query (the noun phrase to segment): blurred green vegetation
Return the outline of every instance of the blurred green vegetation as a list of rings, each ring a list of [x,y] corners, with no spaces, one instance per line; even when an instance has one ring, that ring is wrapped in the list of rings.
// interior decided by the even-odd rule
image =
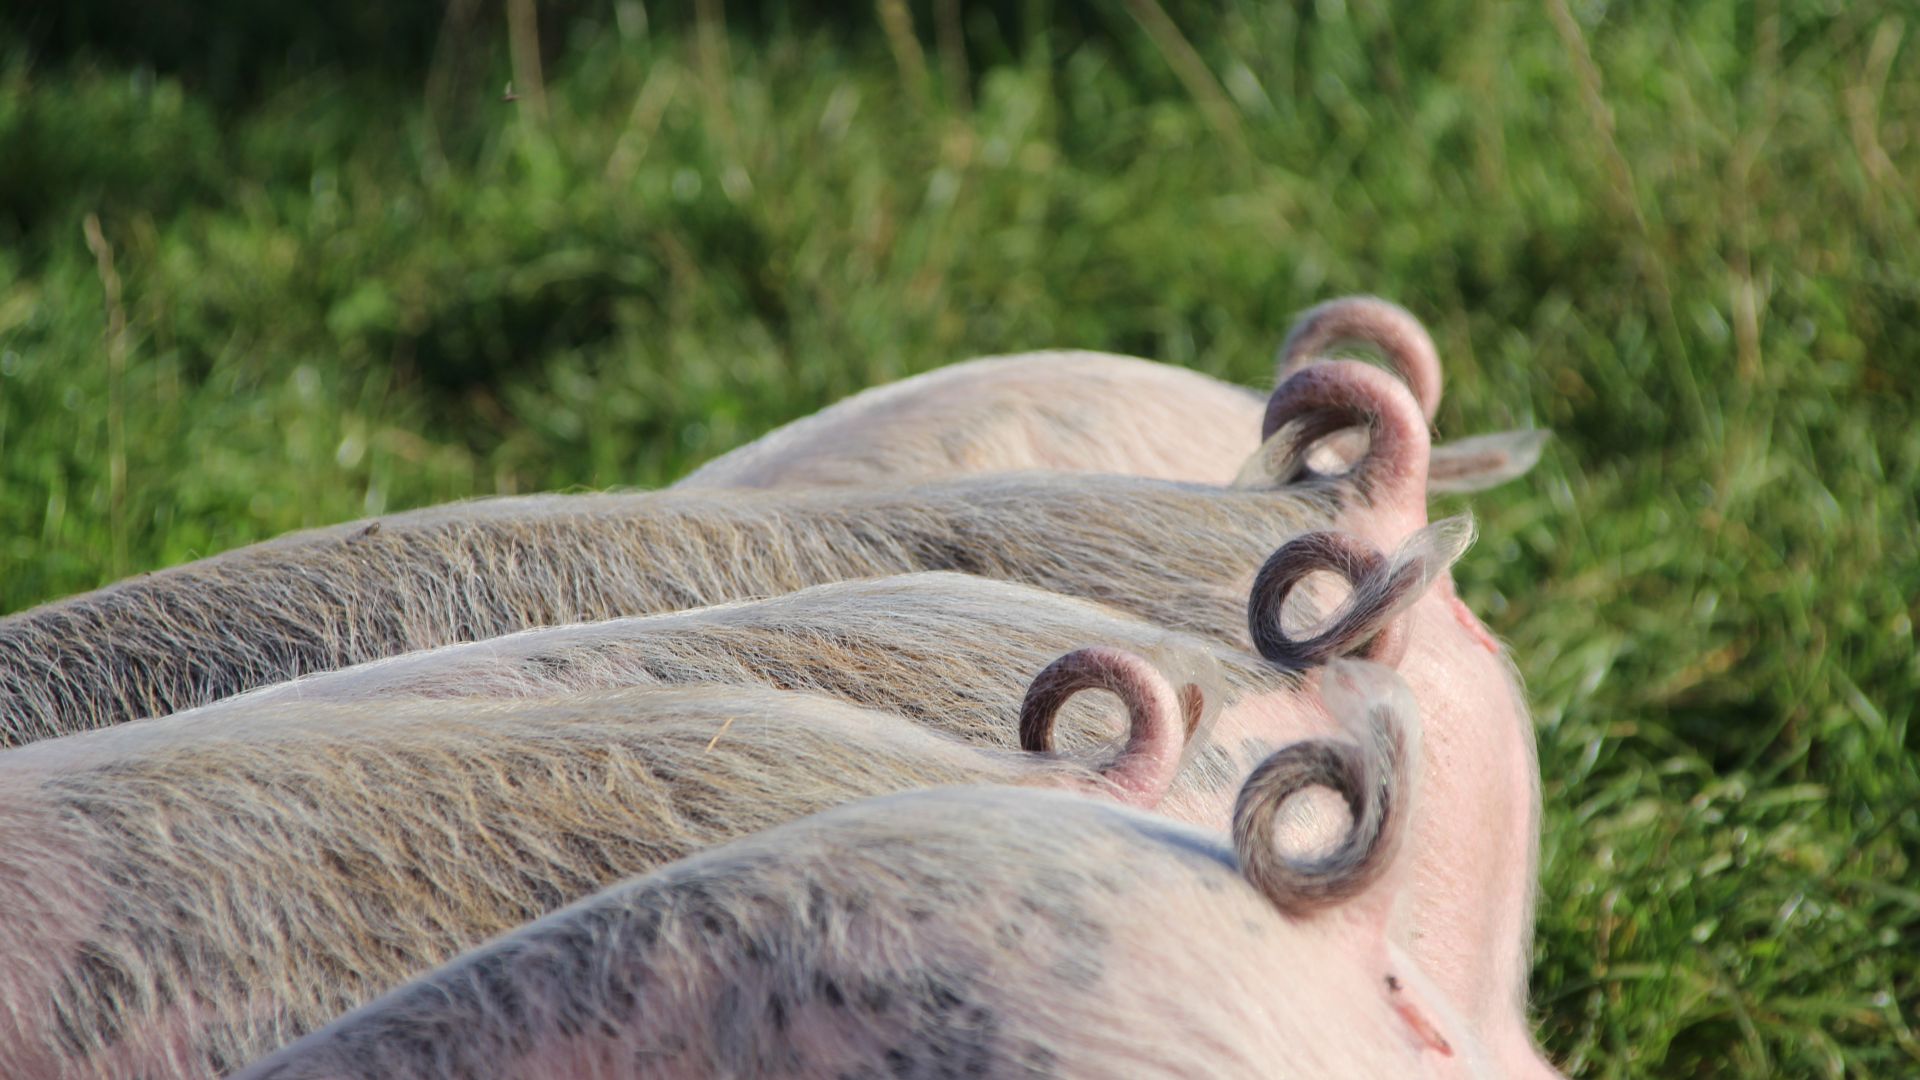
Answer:
[[[1559,435],[1526,480],[1472,500],[1485,537],[1459,570],[1466,597],[1514,646],[1536,706],[1547,812],[1534,988],[1541,1038],[1578,1076],[1891,1076],[1920,1072],[1920,778],[1909,733],[1920,685],[1912,628],[1920,579],[1920,262],[1920,10],[1895,2],[1439,3],[933,3],[727,11],[707,0],[667,22],[635,0],[549,9],[512,48],[505,9],[467,0],[394,14],[361,5],[314,20],[210,19],[204,51],[165,20],[114,25],[112,3],[0,23],[0,612],[293,529],[478,493],[665,483],[698,462],[857,389],[972,355],[1058,345],[1134,352],[1260,386],[1292,312],[1344,291],[1384,293],[1430,321],[1449,371],[1442,435],[1538,424]]]

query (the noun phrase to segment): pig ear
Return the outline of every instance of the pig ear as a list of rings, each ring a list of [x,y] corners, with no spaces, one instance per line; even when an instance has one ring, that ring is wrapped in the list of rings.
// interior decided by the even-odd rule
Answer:
[[[1474,533],[1471,517],[1461,515],[1430,524],[1415,532],[1391,558],[1385,558],[1364,541],[1345,533],[1325,531],[1303,534],[1279,548],[1257,572],[1248,601],[1249,634],[1261,656],[1272,662],[1299,671],[1350,654],[1388,664],[1396,664],[1406,647],[1405,613],[1471,544]],[[1314,634],[1298,641],[1288,634],[1281,621],[1286,599],[1308,574],[1319,571],[1335,572],[1345,578],[1352,592]]]
[[[1441,366],[1433,340],[1420,320],[1401,306],[1374,296],[1351,296],[1329,301],[1300,314],[1278,352],[1276,385],[1303,368],[1325,359],[1330,351],[1346,342],[1374,347],[1410,387],[1425,420],[1432,421],[1442,394]]]
[[[1276,389],[1269,402],[1262,433],[1267,442],[1241,473],[1242,486],[1256,486],[1252,478],[1267,470],[1267,487],[1320,476],[1352,486],[1369,505],[1409,524],[1405,532],[1425,521],[1430,444],[1426,422],[1406,387],[1381,369],[1355,361],[1329,361],[1302,368]],[[1344,473],[1331,470],[1349,461]],[[1364,451],[1360,449],[1360,433],[1366,436]]]
[[[1174,686],[1185,728],[1186,743],[1190,746],[1201,732],[1209,730],[1219,713],[1224,695],[1224,675],[1210,642],[1180,642],[1169,639],[1150,646],[1143,654],[1148,663]]]
[[[1060,657],[1034,678],[1021,707],[1019,726],[1021,748],[1029,751],[1050,752],[1054,749],[1053,732],[1057,713],[1069,698],[1082,690],[1101,690],[1113,693],[1123,701],[1130,719],[1127,743],[1116,758],[1100,770],[1130,804],[1150,808],[1159,804],[1179,767],[1191,714],[1197,727],[1200,702],[1193,694],[1184,699],[1150,662],[1130,652],[1105,646],[1080,649]]]
[[[1545,430],[1516,430],[1466,438],[1431,447],[1428,488],[1433,492],[1468,493],[1489,489],[1524,475],[1537,463],[1552,433]]]
[[[1200,727],[1208,709],[1209,701],[1203,689],[1198,683],[1183,683],[1178,690],[1185,738],[1191,740]]]
[[[1233,813],[1233,837],[1243,876],[1284,914],[1298,918],[1359,896],[1380,880],[1392,865],[1404,827],[1418,755],[1419,719],[1409,691],[1391,668],[1359,661],[1339,661],[1328,668],[1322,690],[1328,709],[1356,738],[1352,741],[1321,739],[1298,742],[1280,749],[1254,770],[1242,788]],[[1275,822],[1288,799],[1312,785],[1330,787],[1345,799],[1352,819],[1347,835],[1328,853],[1308,858],[1285,856],[1276,845]],[[1392,896],[1382,898],[1390,908]]]

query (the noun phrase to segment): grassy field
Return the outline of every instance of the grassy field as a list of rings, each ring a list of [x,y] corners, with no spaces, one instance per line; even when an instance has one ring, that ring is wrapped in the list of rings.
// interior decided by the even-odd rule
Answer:
[[[1273,348],[1297,309],[1347,291],[1393,296],[1429,320],[1448,369],[1442,436],[1537,424],[1558,434],[1533,475],[1472,501],[1484,537],[1459,570],[1466,597],[1515,648],[1536,708],[1547,806],[1534,985],[1540,1037],[1577,1076],[1887,1076],[1920,1074],[1920,780],[1913,740],[1920,540],[1920,12],[1894,3],[1504,4],[1490,0],[1208,5],[879,3],[853,21],[722,12],[718,0],[671,24],[629,0],[510,35],[504,12],[443,34],[415,67],[265,56],[238,82],[106,51],[39,50],[0,37],[0,612],[293,529],[474,494],[652,484],[856,389],[971,355],[1062,345],[1137,353],[1265,387]]]

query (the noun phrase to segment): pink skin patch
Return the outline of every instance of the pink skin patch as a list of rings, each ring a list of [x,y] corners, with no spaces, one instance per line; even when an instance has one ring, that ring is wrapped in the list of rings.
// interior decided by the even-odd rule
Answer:
[[[1425,1046],[1448,1058],[1454,1056],[1451,1044],[1416,1004],[1402,995],[1400,982],[1396,976],[1388,975],[1386,979],[1394,1010],[1408,1025],[1417,1039]]]
[[[1500,645],[1477,617],[1449,587],[1447,601],[1451,612],[1470,637],[1490,653],[1497,655],[1500,651]]]

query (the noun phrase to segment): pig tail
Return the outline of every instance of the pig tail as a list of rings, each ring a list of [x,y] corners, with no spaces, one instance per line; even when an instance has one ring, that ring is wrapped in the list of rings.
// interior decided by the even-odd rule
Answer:
[[[1471,517],[1463,514],[1432,523],[1415,532],[1390,559],[1352,534],[1330,531],[1307,532],[1274,551],[1256,574],[1249,596],[1248,625],[1251,639],[1263,659],[1297,671],[1317,667],[1339,656],[1353,656],[1392,665],[1404,654],[1408,633],[1406,612],[1470,545],[1475,534]],[[1346,581],[1351,592],[1318,633],[1297,640],[1285,631],[1281,617],[1285,601],[1308,574],[1321,571],[1336,573]]]
[[[1117,756],[1098,771],[1136,805],[1157,806],[1177,773],[1189,733],[1189,717],[1197,725],[1200,706],[1189,685],[1179,692],[1153,664],[1137,655],[1114,647],[1096,646],[1074,650],[1051,663],[1036,676],[1024,697],[1019,716],[1019,739],[1022,750],[1047,753],[1053,751],[1056,714],[1069,698],[1084,690],[1104,690],[1120,698],[1129,716],[1129,738]]]
[[[1325,302],[1298,315],[1278,353],[1276,381],[1284,381],[1288,376],[1323,359],[1331,349],[1348,342],[1371,346],[1379,351],[1411,389],[1427,421],[1433,418],[1442,395],[1442,369],[1434,342],[1423,323],[1404,307],[1379,297],[1358,294]]]
[[[1257,767],[1242,786],[1233,813],[1233,838],[1243,877],[1283,913],[1296,919],[1352,898],[1376,883],[1393,863],[1413,794],[1413,763],[1417,757],[1419,725],[1411,694],[1392,669],[1366,662],[1338,661],[1328,670],[1327,706],[1356,736],[1355,740],[1317,739],[1296,742],[1278,750]],[[1352,821],[1346,834],[1332,851],[1306,859],[1284,855],[1276,844],[1275,821],[1286,802],[1301,790],[1317,786],[1329,787],[1344,799]]]
[[[1426,421],[1408,388],[1385,371],[1356,360],[1318,362],[1293,373],[1272,394],[1262,423],[1262,446],[1241,470],[1235,485],[1254,488],[1335,479],[1350,485],[1371,503],[1424,508],[1431,447]],[[1337,451],[1323,461],[1322,448]]]

